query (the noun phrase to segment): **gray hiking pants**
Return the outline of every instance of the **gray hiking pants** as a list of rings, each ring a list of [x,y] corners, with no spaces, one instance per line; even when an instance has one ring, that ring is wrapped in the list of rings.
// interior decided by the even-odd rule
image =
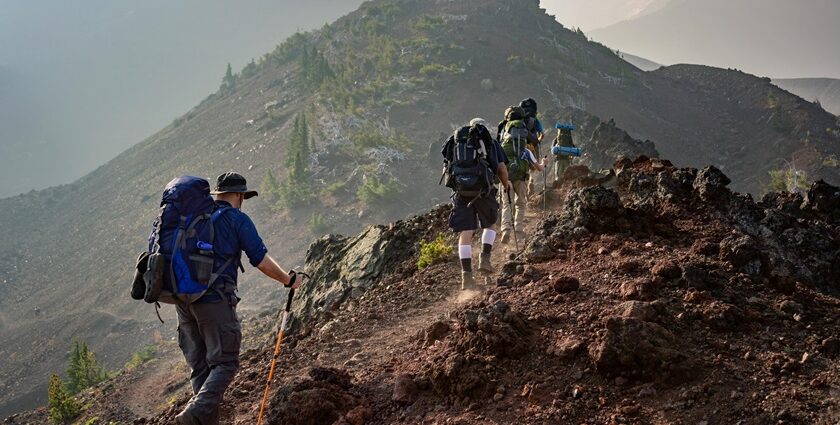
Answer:
[[[178,327],[178,342],[191,372],[191,382],[194,394],[185,409],[203,425],[215,425],[219,423],[219,407],[223,399],[224,393],[234,378],[239,367],[239,356],[241,341],[241,328],[236,312],[235,301],[231,303],[226,300],[221,302],[193,304],[188,307],[177,305]]]

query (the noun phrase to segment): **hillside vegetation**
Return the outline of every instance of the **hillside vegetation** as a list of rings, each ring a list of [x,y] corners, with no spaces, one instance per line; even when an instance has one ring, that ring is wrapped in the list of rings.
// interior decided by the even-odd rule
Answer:
[[[265,182],[261,196],[245,204],[245,211],[253,216],[271,251],[286,266],[299,266],[306,246],[322,232],[355,233],[366,223],[389,222],[445,201],[450,193],[436,185],[440,170],[438,145],[455,127],[478,115],[495,122],[506,107],[529,95],[537,98],[547,127],[567,108],[577,108],[616,123],[630,134],[623,139],[651,140],[660,154],[682,165],[715,164],[726,170],[736,188],[758,192],[770,179],[769,172],[783,166],[794,153],[808,152],[807,174],[837,183],[836,157],[840,148],[836,117],[762,80],[740,72],[681,65],[645,74],[619,58],[613,51],[563,27],[531,0],[467,0],[457,2],[376,0],[318,31],[295,35],[240,71],[227,73],[219,90],[162,130],[75,183],[0,201],[0,221],[6,242],[0,249],[1,358],[1,411],[43,403],[50,372],[60,370],[71,339],[83,337],[108,367],[121,366],[158,331],[169,339],[174,331],[172,312],[165,309],[166,325],[159,325],[150,307],[128,301],[128,287],[137,253],[142,249],[164,185],[174,176],[188,173],[211,177],[232,169],[244,173],[253,187]],[[242,310],[253,313],[278,306],[281,296],[276,285],[250,271],[241,280]],[[508,22],[511,31],[495,31],[499,21]]]

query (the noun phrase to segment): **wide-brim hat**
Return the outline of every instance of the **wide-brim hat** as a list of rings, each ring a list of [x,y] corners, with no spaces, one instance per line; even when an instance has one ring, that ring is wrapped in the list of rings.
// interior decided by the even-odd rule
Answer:
[[[216,195],[226,193],[244,193],[245,200],[258,196],[258,191],[248,190],[247,186],[247,182],[243,175],[233,172],[229,172],[218,176],[216,188],[210,192],[212,195]]]

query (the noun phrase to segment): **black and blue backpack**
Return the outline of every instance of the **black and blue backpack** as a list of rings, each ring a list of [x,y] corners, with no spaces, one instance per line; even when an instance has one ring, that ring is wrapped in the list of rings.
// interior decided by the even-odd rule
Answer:
[[[495,173],[490,168],[487,148],[495,148],[488,132],[483,126],[465,126],[456,130],[446,149],[446,186],[452,189],[457,194],[463,197],[470,198],[477,197],[488,193],[495,180]]]
[[[220,272],[228,268],[238,257],[229,258],[219,267],[215,267],[215,259],[222,257],[214,251],[215,223],[230,207],[218,207],[211,195],[209,182],[203,178],[191,176],[181,176],[168,183],[163,192],[159,213],[153,224],[153,229],[149,238],[148,256],[143,277],[145,288],[142,299],[149,303],[189,304],[197,300],[209,291],[217,289],[214,285],[220,282]],[[132,298],[138,296],[133,289]]]

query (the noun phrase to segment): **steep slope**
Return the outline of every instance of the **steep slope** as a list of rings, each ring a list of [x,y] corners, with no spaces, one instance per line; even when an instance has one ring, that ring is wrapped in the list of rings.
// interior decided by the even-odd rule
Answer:
[[[825,110],[836,115],[840,115],[840,80],[828,78],[797,78],[795,79],[772,79],[773,83],[782,88],[807,100],[818,101]]]
[[[836,19],[840,14],[840,4],[834,1],[814,0],[795,2],[780,0],[745,0],[734,2],[723,0],[674,0],[656,12],[587,33],[612,48],[631,52],[658,62],[667,63],[698,63],[727,68],[735,68],[758,74],[790,78],[806,75],[817,75],[835,78],[840,77],[840,57],[825,54],[836,49],[835,43],[840,37]]]
[[[175,122],[74,184],[0,200],[0,221],[6,242],[0,249],[1,358],[0,399],[7,408],[30,406],[42,400],[49,372],[63,369],[64,355],[72,339],[86,339],[111,368],[122,365],[130,353],[149,342],[153,329],[172,336],[172,310],[164,309],[168,323],[161,327],[148,306],[127,301],[127,287],[137,252],[142,249],[162,186],[175,175],[186,173],[211,176],[233,169],[244,172],[255,187],[270,170],[281,182],[262,186],[263,195],[244,207],[254,217],[271,251],[287,266],[299,265],[309,240],[327,230],[354,234],[363,223],[388,222],[447,200],[448,192],[436,185],[439,169],[438,145],[454,127],[477,115],[496,121],[505,107],[527,96],[537,97],[548,125],[570,106],[613,121],[634,139],[654,141],[657,151],[683,165],[713,163],[726,169],[737,187],[757,191],[764,185],[766,172],[783,164],[792,153],[806,150],[820,160],[809,164],[811,176],[838,180],[830,158],[839,148],[835,117],[755,77],[732,71],[682,65],[644,74],[606,48],[562,27],[532,0],[468,0],[455,2],[378,0],[316,32],[294,36]],[[280,295],[275,285],[250,270],[242,279],[243,309],[254,311],[277,305]],[[303,145],[290,142],[301,138],[299,113],[306,113],[309,137]],[[523,31],[492,32],[500,18]]]
[[[834,395],[840,386],[840,337],[834,324],[840,317],[840,188],[815,183],[805,197],[774,192],[759,203],[726,189],[728,178],[715,168],[680,169],[663,160],[642,158],[617,163],[614,190],[596,186],[577,188],[574,180],[550,193],[553,208],[546,220],[534,220],[524,252],[496,251],[497,262],[511,254],[490,286],[467,292],[457,291],[458,265],[454,257],[422,270],[416,270],[417,243],[446,230],[447,206],[389,226],[374,226],[354,238],[326,237],[309,247],[306,268],[315,278],[302,292],[296,315],[304,324],[285,340],[280,373],[273,385],[267,417],[268,425],[436,423],[491,424],[618,423],[657,424],[687,423],[834,424],[840,417],[840,404]],[[223,410],[223,424],[254,424],[266,369],[272,351],[274,316],[245,323],[250,333],[241,371],[227,395]],[[134,388],[117,382],[84,395],[91,407],[82,420],[96,416],[104,421],[167,424],[190,395],[182,388],[169,406],[148,417],[126,409],[123,389]],[[352,264],[351,272],[367,274],[364,283],[342,297],[333,296],[342,283],[330,277],[337,266]],[[9,424],[34,423],[44,412],[32,412],[3,422]],[[170,387],[153,389],[162,395],[187,379],[182,372]],[[363,246],[378,246],[379,250],[354,249]]]
[[[622,52],[621,51],[620,55],[623,59],[640,69],[644,71],[651,71],[655,70],[659,68],[663,65],[641,57],[626,53]]]

